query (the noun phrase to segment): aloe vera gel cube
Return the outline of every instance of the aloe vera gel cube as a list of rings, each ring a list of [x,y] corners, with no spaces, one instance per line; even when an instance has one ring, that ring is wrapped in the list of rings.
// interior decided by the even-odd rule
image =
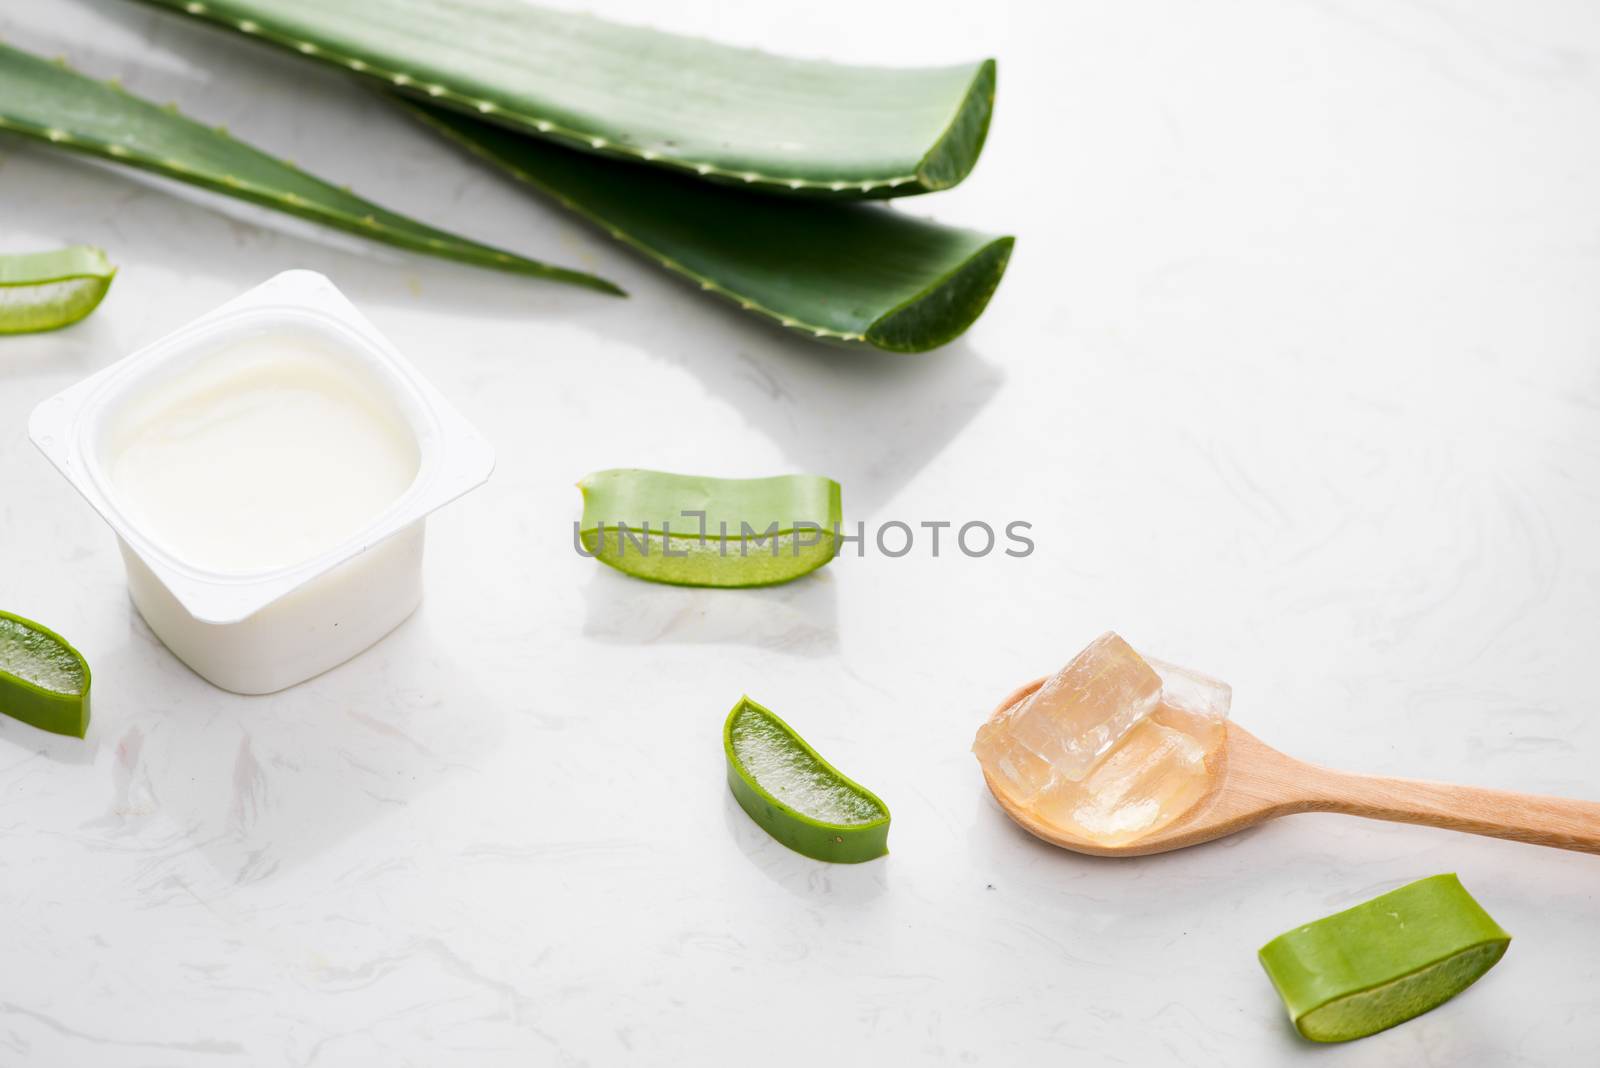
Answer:
[[[1037,690],[1004,715],[1004,722],[984,725],[973,748],[983,763],[999,767],[1021,800],[1033,800],[1059,780],[1079,781],[1139,722],[1156,709],[1161,693],[1161,678],[1120,636],[1107,632],[1082,651]]]

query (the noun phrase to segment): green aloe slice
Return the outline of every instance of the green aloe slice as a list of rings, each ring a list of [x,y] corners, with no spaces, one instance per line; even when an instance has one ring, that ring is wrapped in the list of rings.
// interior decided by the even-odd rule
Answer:
[[[1501,959],[1511,938],[1449,873],[1416,881],[1357,906],[1287,932],[1260,948],[1259,959],[1283,1000],[1296,1029],[1306,1038],[1320,1042],[1343,1042],[1382,1031],[1431,1010],[1467,988]]]
[[[744,811],[762,828],[787,847],[812,858],[837,863],[860,863],[886,854],[890,812],[877,796],[836,770],[774,713],[745,696],[734,706],[725,722],[723,734],[730,790]]]
[[[407,102],[413,113],[465,147],[531,185],[667,269],[747,310],[817,338],[864,343],[889,351],[920,352],[947,343],[965,331],[984,310],[1006,269],[1014,239],[943,226],[878,205],[795,200],[732,189],[572,151],[440,108]]]
[[[996,76],[993,60],[931,69],[882,69],[794,59],[502,0],[146,0],[381,81],[411,95],[582,149],[768,190],[856,197],[901,195],[948,188],[968,175],[984,144],[992,110]]]
[[[0,610],[0,713],[53,733],[84,737],[90,720],[89,697],[91,678],[86,660],[59,635],[37,623]]]
[[[136,98],[115,85],[98,82],[54,62],[0,44],[0,129],[152,172],[399,247],[485,267],[560,281],[608,292],[621,293],[613,284],[589,274],[544,264],[441,231],[385,209],[274,158],[217,130],[177,114],[176,110]]]
[[[577,536],[584,552],[619,570],[639,578],[679,585],[722,587],[747,587],[785,583],[819,568],[834,558],[841,515],[841,492],[838,483],[820,476],[792,475],[752,479],[722,479],[635,469],[613,469],[591,473],[578,483],[585,505]]]
[[[87,246],[72,246],[61,250],[0,256],[0,334],[25,333],[57,329],[80,321],[95,309],[107,293],[116,271],[101,250]]]

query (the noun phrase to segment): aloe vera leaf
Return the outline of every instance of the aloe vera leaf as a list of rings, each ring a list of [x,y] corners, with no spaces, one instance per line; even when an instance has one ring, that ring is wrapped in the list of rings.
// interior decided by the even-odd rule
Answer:
[[[716,587],[749,587],[789,582],[826,564],[835,556],[837,531],[841,518],[841,491],[837,482],[817,476],[791,475],[752,479],[721,479],[636,469],[614,469],[591,473],[578,483],[585,504],[578,535],[585,552],[628,575],[668,584]]]
[[[0,713],[50,732],[82,738],[86,733],[90,717],[89,699],[91,676],[87,662],[65,639],[42,625],[5,611],[0,611]]]
[[[885,69],[800,60],[503,0],[146,0],[383,82],[408,94],[582,149],[773,191],[857,198],[907,195],[952,187],[969,173],[982,150],[992,111],[996,69],[992,60],[942,68]]]
[[[787,847],[812,858],[835,863],[857,863],[885,855],[891,816],[885,804],[874,794],[835,769],[777,715],[745,696],[735,705],[725,721],[723,735],[729,787],[740,806],[765,831]]]
[[[67,69],[64,65],[0,44],[0,129],[152,172],[399,247],[490,268],[559,281],[617,294],[622,290],[593,275],[534,261],[441,231],[381,207],[274,158],[226,134],[126,92]]]
[[[464,147],[531,185],[663,267],[747,310],[817,338],[864,343],[889,351],[920,352],[945,344],[964,332],[986,307],[1006,268],[1014,240],[919,220],[882,205],[779,198],[726,188],[570,150],[432,106],[401,99],[401,105]]]
[[[102,301],[116,273],[103,251],[87,246],[71,246],[60,250],[0,256],[0,334],[28,333],[56,329],[78,322],[92,312]]]
[[[1286,932],[1260,948],[1259,959],[1282,999],[1298,1032],[1316,1042],[1338,1042],[1361,1038],[1396,1025],[1435,1008],[1472,984],[1500,960],[1512,939],[1467,892],[1453,873],[1419,880],[1354,907]]]

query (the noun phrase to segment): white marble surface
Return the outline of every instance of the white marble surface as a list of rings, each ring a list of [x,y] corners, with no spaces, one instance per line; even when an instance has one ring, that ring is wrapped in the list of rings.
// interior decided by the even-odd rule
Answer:
[[[1576,1066],[1600,1047],[1600,859],[1441,832],[1308,815],[1184,854],[1116,863],[1068,856],[1022,836],[987,797],[967,744],[991,702],[1110,626],[1157,654],[1234,682],[1237,720],[1291,753],[1345,768],[1600,797],[1600,711],[1592,670],[1600,637],[1600,10],[1573,2],[921,3],[673,4],[672,26],[799,53],[908,63],[998,55],[1002,87],[989,150],[966,186],[903,208],[1020,236],[1011,271],[984,320],[948,350],[915,360],[816,349],[703,299],[427,137],[342,78],[115,0],[58,0],[0,11],[0,35],[206,117],[403,211],[618,278],[628,302],[388,252],[11,140],[0,141],[0,248],[103,243],[123,270],[102,310],[67,333],[0,341],[0,603],[67,633],[95,665],[94,725],[84,743],[0,721],[0,1064],[11,1065],[380,1065],[948,1063]],[[431,524],[425,607],[378,648],[306,686],[258,700],[215,691],[166,654],[129,606],[112,537],[24,439],[31,404],[279,270],[295,265],[331,275],[498,444],[496,477]],[[570,550],[581,473],[622,464],[738,475],[802,469],[841,479],[851,520],[1031,520],[1039,549],[1031,558],[844,558],[812,578],[771,592],[698,592],[634,584]],[[1458,1001],[1381,1037],[1330,1050],[1297,1041],[1253,951],[1284,928],[1441,870],[1455,872],[1517,939],[1502,966]],[[756,830],[727,796],[717,731],[741,691],[771,705],[893,807],[892,856],[860,867],[826,867],[789,853]],[[597,8],[641,20],[657,6],[609,0]]]

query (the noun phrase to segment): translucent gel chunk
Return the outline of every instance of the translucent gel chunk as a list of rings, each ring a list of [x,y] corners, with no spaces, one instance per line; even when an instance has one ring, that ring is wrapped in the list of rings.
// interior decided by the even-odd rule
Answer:
[[[1048,762],[1019,743],[1011,732],[1010,725],[1022,705],[1018,702],[996,719],[985,723],[979,729],[972,749],[985,769],[1004,783],[1009,792],[1021,800],[1032,800],[1055,782],[1057,777]]]
[[[809,754],[795,746],[794,741],[776,725],[760,717],[744,716],[733,724],[731,739],[735,755],[750,777],[785,804],[805,815],[825,823],[849,825],[871,823],[884,817],[883,811],[843,783]]]
[[[1151,717],[1155,722],[1184,731],[1194,737],[1208,753],[1220,743],[1231,704],[1231,686],[1205,674],[1152,658],[1145,659],[1161,678],[1162,688],[1159,706]]]
[[[980,729],[973,749],[998,788],[1046,820],[1077,836],[1109,845],[1125,844],[1161,828],[1188,811],[1210,788],[1209,756],[1223,743],[1232,687],[1213,677],[1156,659],[1143,659],[1113,633],[1099,639],[1032,695],[1000,713]]]
[[[1118,746],[1082,782],[1060,782],[1033,805],[1036,812],[1050,822],[1084,837],[1110,845],[1127,843],[1156,830],[1189,809],[1205,792],[1210,778],[1206,766],[1207,748],[1191,734],[1151,720],[1136,725]]]
[[[72,695],[83,693],[84,679],[82,666],[71,654],[45,636],[13,620],[0,618],[0,669],[37,687],[57,693]]]
[[[1028,802],[1061,780],[1078,781],[1137,724],[1157,708],[1162,679],[1125,641],[1112,632],[1101,636],[1041,686],[1039,690],[980,730],[973,749],[982,764],[1004,779],[1020,799]]]

